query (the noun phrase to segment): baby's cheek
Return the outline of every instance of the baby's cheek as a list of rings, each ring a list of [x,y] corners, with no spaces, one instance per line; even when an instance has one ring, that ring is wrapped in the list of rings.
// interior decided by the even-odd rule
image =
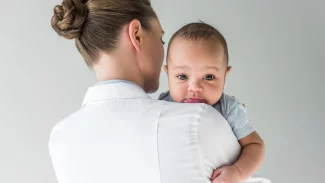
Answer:
[[[175,102],[183,102],[183,101],[186,97],[186,91],[188,91],[183,89],[185,88],[181,86],[183,85],[175,84],[177,85],[172,85],[170,89],[170,92],[171,96]]]
[[[212,89],[206,92],[207,98],[209,104],[212,105],[219,101],[222,95],[223,91],[222,89],[218,89],[214,88],[215,89]]]

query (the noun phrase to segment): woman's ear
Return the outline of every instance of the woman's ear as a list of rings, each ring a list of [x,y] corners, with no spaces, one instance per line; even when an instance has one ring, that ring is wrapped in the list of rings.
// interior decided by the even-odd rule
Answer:
[[[141,50],[143,39],[143,30],[141,24],[139,20],[134,19],[134,20],[131,21],[128,27],[128,32],[129,38],[135,50],[139,52]]]

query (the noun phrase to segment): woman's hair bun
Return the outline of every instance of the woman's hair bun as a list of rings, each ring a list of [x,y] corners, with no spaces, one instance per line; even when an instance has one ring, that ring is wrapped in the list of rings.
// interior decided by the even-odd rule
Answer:
[[[88,13],[88,9],[87,5],[82,2],[82,0],[64,0],[61,5],[59,5],[55,6],[54,10],[54,14],[51,20],[51,24],[53,29],[57,32],[58,35],[62,36],[67,39],[74,39],[80,37],[82,34],[84,25],[86,21]]]

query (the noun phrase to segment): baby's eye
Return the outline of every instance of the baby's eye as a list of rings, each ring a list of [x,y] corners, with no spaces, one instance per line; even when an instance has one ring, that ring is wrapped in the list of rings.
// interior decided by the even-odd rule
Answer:
[[[178,75],[177,78],[181,80],[187,80],[189,78],[187,76],[182,74],[183,75]]]
[[[207,80],[212,80],[216,78],[212,75],[207,75],[202,79]]]

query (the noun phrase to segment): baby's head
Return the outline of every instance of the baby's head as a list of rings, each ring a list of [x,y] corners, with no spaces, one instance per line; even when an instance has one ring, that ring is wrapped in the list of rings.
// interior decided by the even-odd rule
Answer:
[[[192,23],[183,27],[174,34],[169,42],[167,54],[167,64],[164,68],[168,75],[170,94],[175,102],[202,103],[206,103],[212,105],[220,100],[224,87],[226,77],[231,69],[228,65],[228,50],[226,41],[220,32],[213,27],[204,23]]]

